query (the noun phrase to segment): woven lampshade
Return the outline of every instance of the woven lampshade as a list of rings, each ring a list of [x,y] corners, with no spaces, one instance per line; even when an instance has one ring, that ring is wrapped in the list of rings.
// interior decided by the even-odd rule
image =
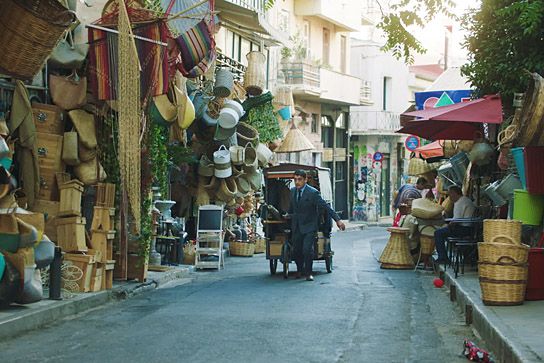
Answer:
[[[314,149],[313,145],[297,127],[293,124],[285,137],[280,147],[276,151],[276,153],[287,153],[304,151]]]

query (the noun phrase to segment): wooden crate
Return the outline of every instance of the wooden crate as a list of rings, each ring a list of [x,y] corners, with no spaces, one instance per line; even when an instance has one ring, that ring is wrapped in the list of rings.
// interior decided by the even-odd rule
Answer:
[[[34,122],[35,122],[37,132],[59,135],[63,135],[65,130],[65,124],[66,116],[62,109],[55,105],[44,104],[36,103],[32,104]]]
[[[95,230],[91,229],[92,234],[90,244],[91,244],[91,248],[97,250],[101,251],[102,255],[105,260],[113,260],[113,241],[115,237],[115,231],[109,230],[110,231],[99,230]]]
[[[38,159],[39,167],[58,172],[64,172],[65,168],[65,164],[62,160],[62,156],[63,136],[38,132],[37,135]]]
[[[70,261],[71,264],[79,268],[83,271],[83,276],[76,283],[78,284],[80,292],[88,292],[92,290],[92,281],[95,267],[97,264],[95,261],[95,256],[91,255],[78,254],[74,253],[65,253],[64,256],[65,261]]]
[[[83,183],[78,180],[72,180],[63,184],[59,186],[60,192],[60,199],[59,216],[81,216],[81,199],[84,188]]]
[[[46,200],[40,199],[35,199],[33,206],[29,208],[29,211],[40,213],[43,213],[45,217],[45,227],[44,232],[51,241],[57,242],[57,227],[55,221],[57,217],[59,209],[60,203],[55,201]]]
[[[114,226],[115,208],[95,206],[94,211],[91,227],[92,230],[114,230]]]
[[[93,273],[91,281],[91,292],[95,292],[99,291],[104,290],[104,264],[102,263],[96,263],[93,270]]]
[[[87,251],[85,236],[85,227],[86,221],[84,217],[79,217],[60,218],[56,218],[57,232],[57,243],[65,252],[80,251]],[[103,256],[105,254],[101,251]]]
[[[103,289],[112,289],[113,287],[113,279],[115,264],[115,260],[106,260],[106,262],[104,265],[104,272],[103,279],[102,283]]]
[[[40,189],[38,194],[38,198],[40,199],[59,202],[60,198],[60,189],[59,191],[56,175],[56,171],[49,169],[40,167]]]
[[[268,241],[267,246],[268,251],[267,252],[267,256],[271,256],[278,257],[282,255],[282,249],[285,242],[286,241],[270,240],[272,241]]]

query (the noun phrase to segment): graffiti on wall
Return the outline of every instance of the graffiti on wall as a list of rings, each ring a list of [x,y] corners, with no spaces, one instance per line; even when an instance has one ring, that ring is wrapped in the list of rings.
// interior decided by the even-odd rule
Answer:
[[[352,215],[353,220],[360,221],[374,221],[379,213],[379,203],[377,203],[378,197],[376,193],[376,178],[380,174],[375,172],[372,167],[373,161],[373,150],[371,150],[365,145],[353,145],[354,155],[354,199]]]

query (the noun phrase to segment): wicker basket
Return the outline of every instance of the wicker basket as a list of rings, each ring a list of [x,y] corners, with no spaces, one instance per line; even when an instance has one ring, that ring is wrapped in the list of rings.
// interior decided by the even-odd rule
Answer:
[[[510,243],[519,245],[521,242],[522,225],[522,221],[518,220],[494,219],[487,219],[483,221],[483,238],[485,242],[491,242]]]
[[[0,72],[22,80],[30,80],[41,70],[66,30],[75,19],[75,14],[65,8],[56,0],[1,0],[0,5],[0,55]]]
[[[248,61],[248,65],[244,77],[244,86],[248,94],[253,96],[260,95],[266,86],[266,57],[262,52],[252,51],[246,55]]]
[[[391,232],[390,238],[378,261],[382,263],[381,268],[384,269],[410,269],[414,268],[414,263],[408,247],[406,237],[409,232],[408,228],[391,227],[386,229]]]
[[[422,257],[430,256],[432,255],[435,249],[435,241],[434,236],[430,236],[420,235],[421,253]]]
[[[511,258],[507,256],[501,256],[497,262],[479,262],[479,266],[478,270],[479,278],[494,280],[523,281],[527,280],[528,272],[528,263],[517,263]]]
[[[244,122],[239,122],[237,126],[237,137],[238,145],[243,146],[247,145],[246,144],[252,142],[250,143],[256,144],[256,140],[258,139],[258,131],[252,126]]]
[[[499,261],[501,257],[506,256],[511,258],[516,263],[522,264],[527,263],[528,255],[530,247],[524,244],[517,245],[500,243],[486,242],[479,242],[478,245],[479,262],[490,262],[495,263]]]
[[[414,157],[410,159],[408,169],[408,175],[419,175],[424,174],[430,171],[431,171],[431,169],[428,163],[422,159],[418,157]]]
[[[255,243],[254,243],[250,241],[230,241],[229,244],[229,251],[230,255],[237,256],[250,257],[254,255],[255,251]]]
[[[482,300],[485,305],[500,306],[509,306],[522,305],[524,300],[526,287],[526,281],[493,280],[485,278],[480,278],[479,280],[482,293]]]
[[[266,238],[260,237],[259,237],[255,239],[255,249],[254,253],[256,254],[261,253],[265,253],[266,251]]]

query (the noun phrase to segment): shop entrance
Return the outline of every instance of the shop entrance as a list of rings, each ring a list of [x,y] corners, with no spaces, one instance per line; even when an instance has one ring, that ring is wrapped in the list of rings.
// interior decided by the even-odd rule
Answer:
[[[384,155],[382,162],[381,174],[380,189],[380,217],[386,217],[390,216],[391,193],[390,192],[391,188],[390,181],[390,160],[389,155]]]

